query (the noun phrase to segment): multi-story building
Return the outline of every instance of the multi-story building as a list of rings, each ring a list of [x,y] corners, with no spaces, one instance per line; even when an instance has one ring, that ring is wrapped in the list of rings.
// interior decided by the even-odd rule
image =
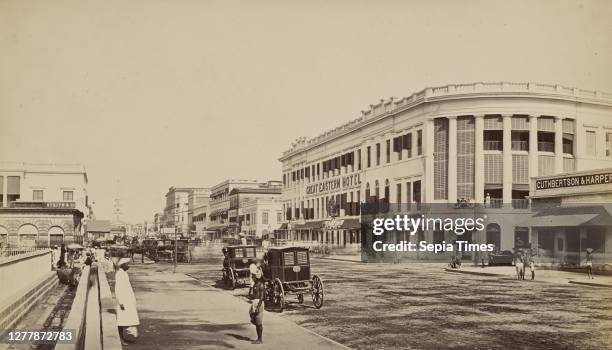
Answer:
[[[170,187],[165,196],[166,198],[166,205],[164,210],[163,227],[168,228],[175,228],[176,232],[183,235],[188,235],[190,231],[189,218],[189,196],[193,191],[200,188],[176,187]]]
[[[212,187],[211,190],[209,206],[210,210],[209,217],[209,227],[206,229],[216,232],[211,239],[216,239],[232,237],[236,236],[240,231],[238,220],[239,216],[238,203],[233,206],[230,205],[230,192],[237,188],[269,188],[275,186],[280,186],[280,181],[274,181],[262,182],[255,180],[244,180],[228,179]]]
[[[89,215],[90,209],[87,192],[87,173],[82,165],[41,164],[19,163],[0,163],[0,196],[1,200],[0,211],[0,240],[3,244],[35,246],[46,246],[58,244],[65,242],[82,242],[83,236],[83,219]]]
[[[425,89],[404,98],[383,100],[373,105],[358,118],[311,139],[300,138],[281,156],[283,181],[283,212],[286,223],[279,232],[288,239],[355,247],[360,243],[359,204],[371,202],[402,203],[455,203],[461,201],[481,203],[490,210],[529,210],[530,178],[612,166],[612,94],[555,85],[501,82],[452,85]],[[510,221],[490,222],[482,237],[474,237],[474,241],[490,242],[502,249],[513,248],[516,242],[530,241],[529,228]],[[424,232],[420,238],[433,242],[452,239],[447,232]]]
[[[207,214],[209,210],[210,193],[210,189],[206,188],[197,188],[192,191],[188,197],[188,211],[190,231],[190,235],[194,237],[198,237],[202,238],[204,236],[207,225]]]
[[[282,221],[282,206],[281,199],[282,183],[279,181],[271,181],[264,185],[253,188],[235,188],[230,193],[230,213],[238,216],[237,222],[239,231],[251,236],[255,236],[261,238],[279,228]]]

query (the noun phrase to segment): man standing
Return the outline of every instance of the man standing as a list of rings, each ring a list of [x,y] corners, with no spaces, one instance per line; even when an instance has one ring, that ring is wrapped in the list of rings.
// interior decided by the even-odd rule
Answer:
[[[257,339],[252,342],[254,344],[263,344],[263,340],[262,336],[263,332],[263,324],[264,302],[265,290],[263,280],[262,278],[257,278],[255,281],[254,291],[253,294],[254,298],[252,301],[252,305],[249,311],[251,321],[255,326],[257,334]]]
[[[117,302],[117,324],[120,337],[123,345],[127,345],[125,340],[124,329],[132,338],[138,338],[138,332],[137,327],[139,324],[139,318],[137,312],[135,296],[127,272],[129,266],[130,258],[121,258],[117,264],[118,268],[115,274],[115,294]]]

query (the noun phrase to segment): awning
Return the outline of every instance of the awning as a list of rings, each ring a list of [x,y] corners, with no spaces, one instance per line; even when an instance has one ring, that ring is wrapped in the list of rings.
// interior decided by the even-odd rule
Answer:
[[[612,216],[610,212],[610,207],[607,208],[601,204],[597,206],[586,206],[560,207],[544,209],[533,215],[521,225],[523,226],[538,227],[578,227],[597,226],[612,227]]]

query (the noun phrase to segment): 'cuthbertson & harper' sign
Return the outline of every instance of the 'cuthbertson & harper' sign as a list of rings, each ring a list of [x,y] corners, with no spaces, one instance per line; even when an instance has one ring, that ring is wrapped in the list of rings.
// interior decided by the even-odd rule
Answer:
[[[320,194],[342,189],[353,187],[361,184],[360,178],[359,174],[355,174],[333,179],[310,185],[306,187],[306,195],[315,194]]]
[[[563,177],[550,179],[536,180],[536,190],[541,190],[562,188],[578,186],[598,185],[603,184],[608,184],[612,183],[612,173],[601,173],[597,174],[580,175]]]

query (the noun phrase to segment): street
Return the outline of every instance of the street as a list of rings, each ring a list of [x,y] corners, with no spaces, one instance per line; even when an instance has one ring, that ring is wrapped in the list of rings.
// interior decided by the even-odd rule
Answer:
[[[325,288],[325,302],[320,310],[315,309],[309,296],[305,297],[304,305],[298,304],[296,298],[288,296],[289,303],[281,316],[324,336],[355,349],[403,349],[478,348],[482,349],[529,348],[571,349],[576,348],[612,348],[612,296],[609,289],[548,282],[518,281],[508,277],[480,276],[444,272],[441,265],[433,264],[390,265],[368,264],[313,258],[311,272],[322,277]],[[199,280],[203,285],[221,288],[221,257],[201,259],[190,265],[180,265],[178,270]],[[239,298],[245,299],[249,288],[239,288],[229,293]],[[172,271],[171,265],[155,264],[156,268]]]

